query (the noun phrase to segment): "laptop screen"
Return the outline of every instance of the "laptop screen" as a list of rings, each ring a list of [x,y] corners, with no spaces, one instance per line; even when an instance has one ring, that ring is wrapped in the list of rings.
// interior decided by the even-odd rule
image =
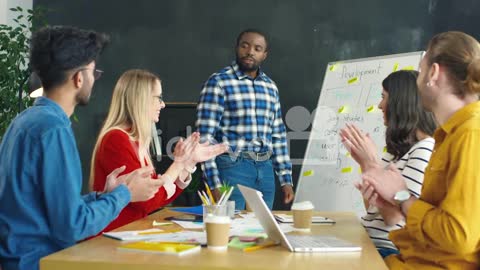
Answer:
[[[281,230],[273,215],[270,210],[267,206],[262,198],[262,193],[254,189],[243,186],[238,184],[239,189],[247,202],[254,212],[260,223],[270,239],[278,243],[280,243],[291,251],[293,251],[292,247],[288,241],[285,235]]]

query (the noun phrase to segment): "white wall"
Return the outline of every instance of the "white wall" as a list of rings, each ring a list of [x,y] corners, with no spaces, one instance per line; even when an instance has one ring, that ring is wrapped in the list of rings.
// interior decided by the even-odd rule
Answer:
[[[13,8],[19,6],[23,8],[24,9],[32,9],[33,5],[33,0],[0,0],[0,24],[13,24],[13,19],[18,15],[8,9]]]
[[[0,24],[6,24],[7,12],[7,1],[9,0],[0,0]]]

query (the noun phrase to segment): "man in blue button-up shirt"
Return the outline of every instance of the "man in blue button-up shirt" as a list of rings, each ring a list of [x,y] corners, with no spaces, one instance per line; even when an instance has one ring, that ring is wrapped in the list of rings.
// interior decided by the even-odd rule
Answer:
[[[147,199],[153,195],[160,185],[159,181],[153,181],[142,175],[150,173],[145,169],[141,169],[121,177],[117,177],[125,168],[119,168],[107,177],[107,188],[103,194],[92,193],[80,196],[82,180],[80,160],[69,118],[77,104],[87,105],[95,80],[101,72],[95,69],[95,62],[108,38],[101,34],[69,27],[47,27],[34,34],[31,47],[30,64],[41,79],[44,89],[44,96],[37,99],[33,107],[26,110],[16,117],[7,130],[0,146],[0,267],[4,270],[29,269],[38,269],[40,258],[72,245],[77,241],[96,234],[109,224],[130,201],[139,201]]]

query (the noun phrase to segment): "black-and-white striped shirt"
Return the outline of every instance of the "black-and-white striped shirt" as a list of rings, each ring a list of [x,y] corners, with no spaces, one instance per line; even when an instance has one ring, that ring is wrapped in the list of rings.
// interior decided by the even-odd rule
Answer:
[[[425,168],[426,168],[430,159],[435,142],[433,138],[427,138],[416,143],[401,159],[393,162],[402,174],[409,190],[412,195],[413,195],[419,198],[423,182]],[[393,226],[387,226],[384,222],[383,218],[376,207],[370,206],[367,210],[367,214],[362,218],[362,222],[372,240],[377,248],[386,248],[397,249],[393,243],[389,240],[388,235],[390,231],[402,228],[405,224],[404,220]],[[385,152],[382,158],[382,166],[388,166],[393,160],[393,156],[389,153]]]

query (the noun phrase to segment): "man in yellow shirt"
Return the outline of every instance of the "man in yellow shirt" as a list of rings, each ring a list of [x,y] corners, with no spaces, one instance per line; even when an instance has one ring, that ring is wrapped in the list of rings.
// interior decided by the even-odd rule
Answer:
[[[460,32],[446,32],[434,36],[428,46],[427,52],[420,64],[420,73],[417,83],[424,107],[433,112],[440,126],[434,134],[436,144],[428,166],[425,172],[424,182],[420,198],[411,196],[399,172],[392,166],[387,169],[375,168],[364,173],[363,178],[363,196],[373,204],[389,202],[398,205],[406,218],[406,227],[390,233],[390,238],[399,249],[400,254],[387,257],[386,262],[390,269],[460,269],[464,270],[479,269],[480,263],[480,201],[480,105],[478,99],[480,92],[480,45],[475,38]]]

